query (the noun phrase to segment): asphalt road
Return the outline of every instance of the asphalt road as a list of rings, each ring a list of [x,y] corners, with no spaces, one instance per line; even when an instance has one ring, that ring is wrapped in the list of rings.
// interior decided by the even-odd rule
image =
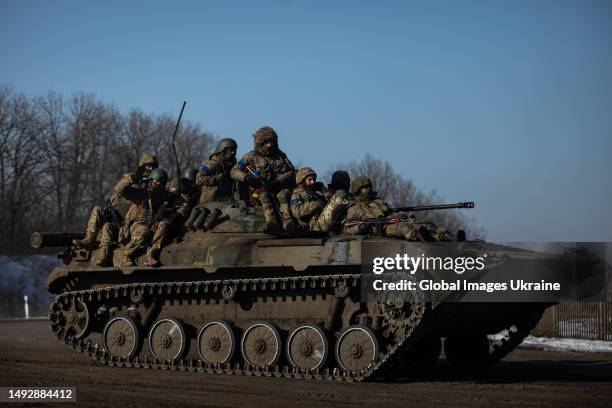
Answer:
[[[364,407],[380,406],[425,407],[441,406],[464,407],[515,406],[528,407],[612,407],[612,353],[585,353],[541,351],[519,349],[481,378],[464,378],[456,375],[441,361],[439,370],[432,375],[409,378],[391,383],[349,383],[219,375],[144,369],[113,368],[99,365],[87,357],[59,343],[53,336],[46,321],[0,322],[0,386],[73,386],[77,388],[78,407],[188,407],[221,406],[266,408],[271,407],[343,406]],[[66,403],[45,405],[74,406]],[[19,405],[12,403],[4,406],[14,407]]]

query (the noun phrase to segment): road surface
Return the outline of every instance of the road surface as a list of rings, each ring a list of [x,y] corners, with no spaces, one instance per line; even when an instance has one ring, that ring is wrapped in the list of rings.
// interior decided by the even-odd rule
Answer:
[[[320,407],[349,405],[353,407],[393,406],[430,407],[438,406],[459,407],[489,407],[493,405],[525,407],[612,407],[612,353],[586,353],[543,351],[519,349],[480,378],[464,378],[453,373],[441,359],[439,371],[426,377],[406,379],[389,383],[342,383],[331,381],[321,381],[218,375],[147,369],[114,368],[101,365],[60,343],[53,336],[46,321],[14,321],[0,323],[0,386],[76,386],[78,405],[64,403],[44,405],[96,407],[120,406],[125,407],[218,407],[222,406],[267,408],[272,407]],[[5,406],[15,407],[19,405],[11,403]]]

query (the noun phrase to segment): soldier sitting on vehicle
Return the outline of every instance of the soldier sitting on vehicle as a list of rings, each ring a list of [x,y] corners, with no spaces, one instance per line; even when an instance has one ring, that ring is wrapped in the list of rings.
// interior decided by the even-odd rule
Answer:
[[[174,224],[181,225],[187,220],[192,210],[197,204],[200,194],[200,190],[196,184],[197,169],[187,169],[184,174],[180,179],[180,195],[179,192],[179,184],[176,178],[169,183],[168,192],[172,195],[178,197],[177,208],[175,209]]]
[[[309,167],[304,167],[297,172],[296,177],[296,182],[297,186],[293,192],[290,205],[292,214],[297,219],[299,227],[306,231],[315,231],[328,232],[340,224],[346,215],[347,209],[350,203],[347,198],[347,193],[340,189],[330,196],[322,183],[316,181],[317,175],[315,171]]]
[[[163,213],[166,206],[171,206],[177,203],[178,198],[166,190],[166,184],[168,180],[167,173],[161,169],[156,169],[151,172],[145,186],[135,187],[136,180],[122,179],[115,188],[116,194],[129,202],[129,208],[120,232],[120,240],[126,243],[122,262],[122,266],[135,266],[134,258],[138,250],[146,248],[150,242],[151,246],[147,253],[146,264],[152,266],[160,266],[159,255],[164,241],[168,234],[169,223],[165,221]]]
[[[196,184],[201,187],[201,194],[199,198],[200,203],[212,201],[226,201],[232,198],[234,182],[231,175],[231,171],[236,162],[237,144],[234,139],[226,138],[219,141],[214,153],[203,164],[197,174]]]
[[[331,181],[328,185],[327,190],[333,195],[336,191],[341,190],[345,191],[349,196],[350,186],[350,177],[348,173],[344,170],[338,170],[333,173],[331,177]]]
[[[271,127],[265,126],[256,131],[253,136],[254,140],[254,150],[246,154],[242,158],[233,168],[231,172],[232,178],[239,182],[248,184],[251,195],[261,206],[267,225],[267,229],[271,231],[279,231],[279,212],[282,219],[283,230],[290,231],[296,227],[289,206],[290,195],[295,183],[295,168],[284,152],[278,148],[278,135]]]
[[[118,233],[127,210],[127,203],[115,193],[105,202],[104,206],[94,206],[89,217],[84,239],[72,241],[74,245],[81,248],[92,249],[99,244],[100,248],[100,254],[92,260],[93,264],[97,266],[110,266],[112,259],[112,248],[118,243]],[[134,173],[127,173],[122,176],[122,180],[133,180],[138,183],[147,177],[152,171],[158,167],[158,161],[155,156],[148,154],[143,154],[140,158],[138,164],[138,170]]]
[[[354,201],[348,209],[344,232],[350,234],[370,234],[402,237],[410,241],[449,241],[450,237],[445,229],[436,227],[432,222],[417,222],[415,218],[401,213],[394,213],[391,207],[378,197],[372,186],[372,182],[368,177],[359,176],[351,184],[351,190],[354,195]]]

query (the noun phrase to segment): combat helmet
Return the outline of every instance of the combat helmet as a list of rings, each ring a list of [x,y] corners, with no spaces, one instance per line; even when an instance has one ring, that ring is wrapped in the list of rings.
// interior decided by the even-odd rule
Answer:
[[[156,156],[149,154],[144,153],[146,154],[142,154],[140,158],[138,163],[138,167],[140,168],[148,164],[156,168],[158,167],[158,160]]]
[[[359,176],[352,181],[351,186],[351,191],[353,194],[357,194],[360,189],[368,186],[372,188],[372,183],[371,181],[368,177],[364,176]]]
[[[167,185],[168,179],[168,175],[166,171],[162,169],[156,168],[151,172],[149,176],[149,180],[154,179],[159,180],[160,184],[163,186]]]
[[[317,175],[316,173],[312,168],[308,167],[304,167],[299,170],[296,174],[296,184],[298,185],[302,183],[306,178],[310,176],[314,176],[316,179]]]
[[[234,139],[228,138],[224,138],[218,141],[215,151],[215,153],[219,153],[223,152],[226,148],[230,148],[234,150],[237,150],[237,143]]]
[[[186,170],[183,176],[186,179],[193,183],[194,181],[195,183],[197,172],[198,174],[198,170],[193,168],[190,168]]]
[[[278,143],[278,136],[274,129],[268,126],[264,126],[257,130],[253,135],[254,140],[255,144],[262,144],[268,141],[272,141],[274,143]]]

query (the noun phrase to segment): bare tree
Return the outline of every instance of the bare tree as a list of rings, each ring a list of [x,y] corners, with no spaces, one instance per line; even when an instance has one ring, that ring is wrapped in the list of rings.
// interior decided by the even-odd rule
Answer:
[[[138,158],[144,153],[155,154],[160,161],[160,166],[166,170],[172,178],[176,175],[176,167],[174,153],[171,146],[172,138],[177,119],[168,115],[152,116],[137,110],[129,112],[125,121],[124,130],[120,136],[115,149],[116,163],[115,168],[121,170],[117,176],[122,172],[134,171],[137,166]],[[177,153],[182,171],[190,167],[199,167],[200,163],[210,155],[216,140],[211,134],[202,130],[200,125],[184,121],[177,132],[176,143]]]
[[[0,243],[2,248],[13,248],[18,245],[15,238],[22,237],[23,227],[28,218],[28,214],[33,208],[49,191],[41,183],[40,176],[43,171],[41,164],[41,153],[37,144],[38,126],[31,105],[23,94],[16,94],[10,89],[6,87],[0,87],[0,208],[0,223],[2,227],[0,235]]]

